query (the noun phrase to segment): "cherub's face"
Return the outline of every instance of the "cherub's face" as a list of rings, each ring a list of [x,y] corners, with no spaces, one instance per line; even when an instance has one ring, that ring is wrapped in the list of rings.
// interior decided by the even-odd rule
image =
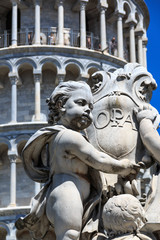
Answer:
[[[92,120],[93,117],[91,112],[93,108],[93,100],[91,92],[87,91],[87,89],[82,88],[74,91],[73,91],[71,96],[66,102],[63,107],[65,110],[61,117],[61,121],[63,125],[67,127],[77,131],[82,130],[86,128],[91,124]]]

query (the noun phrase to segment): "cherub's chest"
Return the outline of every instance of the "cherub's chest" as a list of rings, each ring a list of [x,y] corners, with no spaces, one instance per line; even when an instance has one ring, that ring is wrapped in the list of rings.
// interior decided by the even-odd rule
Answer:
[[[54,146],[54,143],[50,149],[50,168],[52,172],[59,173],[68,173],[87,174],[88,172],[88,166],[85,164],[79,159],[69,151],[67,150],[62,149],[60,146]]]

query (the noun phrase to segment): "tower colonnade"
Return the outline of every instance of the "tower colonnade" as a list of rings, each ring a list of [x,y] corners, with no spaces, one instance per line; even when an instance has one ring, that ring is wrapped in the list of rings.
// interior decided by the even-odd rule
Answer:
[[[90,8],[91,4],[89,0],[78,0],[71,8],[72,12],[78,12],[80,21],[76,29],[72,29],[72,25],[66,28],[64,19],[66,13],[65,8],[66,0],[58,0],[53,3],[53,7],[57,10],[57,24],[49,25],[45,27],[46,30],[41,26],[43,9],[43,0],[33,0],[34,15],[35,21],[34,21],[32,41],[28,39],[30,34],[29,27],[24,30],[24,26],[21,25],[18,33],[18,23],[18,8],[23,14],[23,9],[21,6],[21,1],[17,0],[10,0],[12,4],[12,25],[11,46],[32,44],[36,45],[45,44],[57,45],[61,46],[65,45],[75,47],[86,48],[92,49],[106,53],[115,54],[110,50],[111,46],[111,38],[107,33],[108,24],[114,25],[116,22],[115,36],[111,36],[116,37],[116,45],[117,51],[116,56],[131,62],[138,62],[145,66],[146,66],[146,42],[147,44],[146,31],[147,25],[144,14],[140,10],[131,0],[123,1],[118,1],[111,6],[110,2],[100,0],[95,4],[96,14],[96,19],[98,16],[99,34],[90,27],[87,27],[88,23],[88,16],[90,13]],[[6,31],[3,35],[3,42],[2,47],[5,47],[8,41]],[[125,40],[128,46],[127,47],[128,56],[126,58],[124,42]],[[126,30],[129,34],[129,36],[125,35]],[[54,33],[51,31],[54,27]],[[97,43],[95,44],[95,39],[97,39]],[[67,34],[66,31],[70,31]]]
[[[0,69],[2,72],[6,69],[5,81],[0,80],[1,86],[1,92],[8,92],[10,105],[7,110],[9,115],[8,118],[1,116],[0,124],[9,123],[11,124],[21,122],[25,122],[25,120],[20,120],[19,116],[20,110],[20,104],[19,100],[22,93],[22,89],[27,83],[27,78],[25,81],[25,74],[23,77],[22,68],[26,75],[30,69],[30,76],[32,83],[32,95],[34,95],[32,104],[32,108],[34,105],[34,113],[30,117],[29,121],[34,122],[43,120],[47,121],[47,111],[45,114],[45,118],[41,111],[42,109],[42,103],[43,96],[41,96],[41,90],[42,92],[46,81],[44,68],[48,69],[48,68],[52,69],[52,78],[49,80],[53,88],[59,83],[71,79],[87,81],[94,72],[100,70],[106,69],[108,71],[115,71],[120,63],[116,58],[112,59],[116,62],[111,65],[100,62],[97,62],[93,59],[92,61],[89,56],[85,61],[81,58],[77,59],[78,55],[75,57],[69,57],[64,56],[63,58],[59,56],[54,56],[50,57],[41,55],[43,56],[36,58],[30,56],[14,58],[10,61],[7,60],[3,61],[0,60]],[[121,62],[121,66],[125,65],[125,61]],[[47,90],[49,95],[53,89]],[[29,65],[26,69],[26,62]],[[88,50],[84,52],[88,55]],[[110,60],[106,54],[106,59]],[[9,85],[5,86],[8,81]],[[67,52],[67,48],[63,50]],[[38,48],[43,48],[39,46]],[[23,48],[21,50],[23,53]],[[5,108],[5,106],[2,107]]]

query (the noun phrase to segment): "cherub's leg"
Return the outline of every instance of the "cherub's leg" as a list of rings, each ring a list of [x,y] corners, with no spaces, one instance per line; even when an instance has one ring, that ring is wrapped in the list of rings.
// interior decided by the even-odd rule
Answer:
[[[65,183],[59,185],[55,188],[52,191],[48,199],[47,204],[47,216],[50,222],[54,224],[55,231],[56,235],[56,240],[78,240],[79,238],[82,225],[83,206],[80,194],[74,182],[69,181],[67,182],[63,182]]]

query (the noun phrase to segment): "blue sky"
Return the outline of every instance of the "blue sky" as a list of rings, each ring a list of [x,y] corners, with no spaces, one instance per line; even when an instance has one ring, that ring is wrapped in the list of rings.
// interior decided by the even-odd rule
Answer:
[[[149,10],[150,16],[150,22],[149,27],[147,31],[148,40],[147,49],[147,65],[148,71],[152,74],[158,85],[158,87],[153,93],[151,103],[159,112],[160,114],[160,0],[145,0],[145,4],[146,3]]]

